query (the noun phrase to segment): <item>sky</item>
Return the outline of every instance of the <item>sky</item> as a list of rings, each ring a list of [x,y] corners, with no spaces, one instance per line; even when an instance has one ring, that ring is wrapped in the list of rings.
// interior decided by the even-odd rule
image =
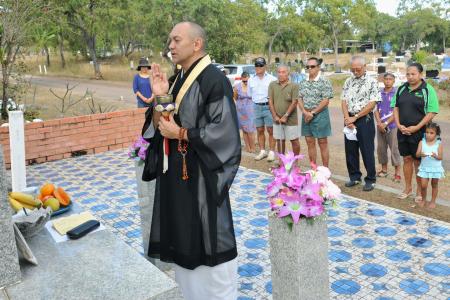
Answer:
[[[388,14],[394,16],[396,15],[396,11],[399,1],[400,0],[376,0],[377,6],[376,4],[378,12],[383,12]]]

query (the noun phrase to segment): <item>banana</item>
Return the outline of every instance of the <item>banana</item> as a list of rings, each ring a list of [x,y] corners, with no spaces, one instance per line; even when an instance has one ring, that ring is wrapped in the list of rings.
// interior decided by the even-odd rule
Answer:
[[[17,212],[23,209],[24,206],[18,201],[10,197],[9,196],[9,200],[10,204],[15,211]]]
[[[31,195],[19,192],[12,192],[8,195],[12,198],[24,204],[30,205],[34,207],[39,207],[37,206],[41,205],[41,202],[37,200]]]
[[[36,208],[37,207],[24,203],[19,201],[13,198],[9,197],[10,203],[15,201],[17,202],[22,206],[28,209],[32,210]]]

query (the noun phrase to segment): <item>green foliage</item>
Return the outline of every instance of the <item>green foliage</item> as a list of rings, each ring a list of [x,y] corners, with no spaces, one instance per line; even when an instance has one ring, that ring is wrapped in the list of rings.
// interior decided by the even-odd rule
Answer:
[[[423,50],[418,50],[420,51],[415,52],[412,58],[414,61],[423,64],[425,64],[425,61],[427,57],[427,52]]]

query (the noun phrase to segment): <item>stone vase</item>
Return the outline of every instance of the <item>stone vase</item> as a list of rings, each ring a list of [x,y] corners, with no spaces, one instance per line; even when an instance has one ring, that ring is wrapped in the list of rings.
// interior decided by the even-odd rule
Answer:
[[[162,262],[158,259],[151,258],[147,256],[149,243],[153,212],[154,199],[155,189],[155,185],[156,179],[148,182],[142,180],[142,175],[144,167],[144,163],[141,161],[135,161],[135,168],[137,187],[137,191],[140,209],[141,225],[141,232],[143,243],[144,257],[156,266],[163,271],[167,271],[171,268],[170,264]]]
[[[274,300],[324,300],[329,299],[329,275],[328,252],[328,233],[326,220],[315,220],[313,224],[308,224],[305,219],[301,219],[298,224],[294,224],[292,232],[285,221],[269,213],[269,231],[270,257],[272,272],[272,295]]]

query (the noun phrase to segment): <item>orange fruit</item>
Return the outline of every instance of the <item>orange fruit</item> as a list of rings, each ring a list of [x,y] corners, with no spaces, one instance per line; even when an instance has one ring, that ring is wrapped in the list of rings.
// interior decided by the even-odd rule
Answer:
[[[55,187],[54,185],[50,183],[47,183],[43,185],[40,190],[40,194],[43,196],[53,195],[54,189],[55,191]]]
[[[69,195],[65,192],[63,188],[59,187],[53,192],[53,193],[55,197],[59,201],[61,205],[66,206],[70,204],[71,200]]]

